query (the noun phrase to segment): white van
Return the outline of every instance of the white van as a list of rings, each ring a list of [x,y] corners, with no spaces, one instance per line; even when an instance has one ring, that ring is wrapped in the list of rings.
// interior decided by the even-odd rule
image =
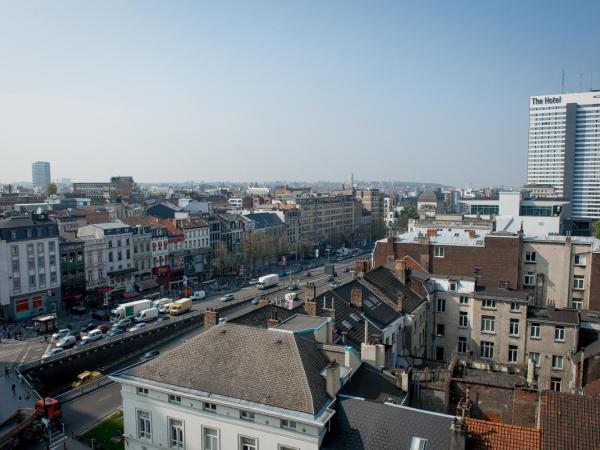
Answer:
[[[153,320],[157,318],[159,314],[158,308],[154,307],[153,307],[141,311],[137,313],[134,319],[136,323],[144,322],[148,322]]]
[[[206,295],[205,291],[200,290],[198,291],[194,291],[191,297],[190,296],[191,300],[201,300],[205,298],[206,296]]]
[[[164,305],[168,303],[171,303],[173,300],[169,298],[162,298],[160,299],[154,300],[152,303],[152,307],[158,308],[162,305]]]

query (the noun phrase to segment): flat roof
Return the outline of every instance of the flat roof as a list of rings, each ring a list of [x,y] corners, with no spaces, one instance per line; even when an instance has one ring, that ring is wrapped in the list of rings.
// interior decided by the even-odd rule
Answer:
[[[306,330],[312,330],[317,329],[321,327],[325,324],[331,320],[329,318],[314,316],[310,316],[301,314],[297,314],[283,322],[274,327],[276,329],[286,331],[294,332],[298,332]]]

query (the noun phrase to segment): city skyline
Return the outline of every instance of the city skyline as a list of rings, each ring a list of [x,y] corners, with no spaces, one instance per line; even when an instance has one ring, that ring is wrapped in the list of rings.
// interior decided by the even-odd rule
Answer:
[[[55,179],[67,177],[75,181],[97,181],[124,172],[142,183],[187,180],[344,180],[352,170],[365,179],[438,183],[461,187],[499,185],[516,186],[526,183],[529,96],[561,92],[561,72],[565,69],[567,93],[589,88],[593,78],[600,88],[600,63],[591,56],[600,34],[594,23],[595,2],[577,10],[561,3],[493,6],[467,4],[435,7],[389,4],[367,7],[358,3],[321,5],[229,4],[225,8],[183,2],[176,5],[123,3],[115,16],[111,3],[81,4],[66,2],[50,7],[42,3],[8,5],[0,21],[5,44],[0,46],[6,67],[0,75],[0,117],[6,129],[0,136],[0,148],[12,158],[0,168],[0,183],[28,180],[32,160],[51,160]],[[558,16],[566,25],[560,29],[542,26]]]

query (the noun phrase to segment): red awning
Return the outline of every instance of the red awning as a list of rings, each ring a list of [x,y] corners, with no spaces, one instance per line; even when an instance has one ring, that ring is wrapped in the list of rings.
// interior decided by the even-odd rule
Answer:
[[[99,293],[104,293],[112,291],[114,289],[111,287],[101,287],[103,288],[98,288],[96,292]]]
[[[77,301],[82,299],[83,297],[83,295],[79,294],[75,295],[72,295],[63,297],[63,301],[67,302],[72,301]]]
[[[139,293],[135,291],[130,291],[132,292],[127,292],[123,294],[123,297],[126,298],[133,298],[138,296],[139,294]]]

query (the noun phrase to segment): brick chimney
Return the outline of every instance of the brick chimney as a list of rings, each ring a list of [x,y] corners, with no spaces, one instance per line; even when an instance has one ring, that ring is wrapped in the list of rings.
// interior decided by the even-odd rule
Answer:
[[[304,301],[304,309],[306,314],[312,316],[317,316],[317,305],[314,298],[310,299],[307,296]]]
[[[219,312],[214,310],[213,308],[207,308],[204,314],[204,327],[206,330],[218,324],[219,322]]]
[[[370,270],[371,268],[370,261],[366,260],[361,260],[363,261],[356,261],[355,264],[355,276],[358,278],[363,278],[364,274]]]
[[[469,238],[475,238],[477,235],[475,230],[469,230],[468,232]]]
[[[258,307],[263,307],[269,304],[270,302],[269,298],[261,297],[258,303]]]
[[[312,282],[308,282],[304,287],[304,301],[307,302],[313,301],[316,297],[316,285]]]
[[[396,309],[398,313],[402,313],[403,312],[404,300],[404,294],[400,294],[397,299],[397,302]]]
[[[279,324],[279,320],[277,319],[276,314],[274,314],[268,319],[267,324],[267,328],[269,329],[274,327]]]
[[[397,259],[399,260],[395,260],[394,270],[397,277],[403,284],[406,284],[407,274],[407,270],[405,261],[402,259]]]
[[[326,368],[326,372],[325,376],[326,380],[326,388],[328,393],[331,397],[335,398],[337,393],[341,387],[340,376],[340,369],[339,364],[335,361],[331,361]]]
[[[361,310],[362,310],[363,304],[363,292],[361,288],[359,287],[353,287],[351,291],[351,304],[357,308]]]

